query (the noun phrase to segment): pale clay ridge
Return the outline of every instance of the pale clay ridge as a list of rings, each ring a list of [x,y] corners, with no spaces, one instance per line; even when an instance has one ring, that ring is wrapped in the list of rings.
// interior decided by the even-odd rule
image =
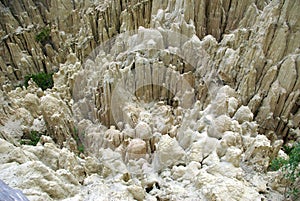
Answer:
[[[0,178],[10,186],[21,190],[31,200],[221,200],[283,200],[284,181],[280,172],[267,171],[271,159],[278,155],[286,156],[280,149],[283,139],[300,139],[300,113],[299,106],[300,84],[299,43],[300,39],[299,4],[295,1],[223,1],[222,5],[216,1],[176,0],[112,1],[91,3],[87,1],[49,1],[49,5],[38,1],[1,1],[1,48],[0,66],[1,100],[0,111],[2,115],[0,121]],[[30,73],[41,71],[59,71],[54,74],[54,88],[43,91],[32,82],[27,89],[15,88],[11,85]],[[50,136],[43,136],[37,146],[20,145],[19,141],[23,134],[33,130],[42,132],[47,130]],[[35,41],[36,30],[51,22],[51,42],[43,47]],[[78,133],[85,146],[85,155],[78,156],[76,140]],[[113,39],[114,43],[110,48],[110,54],[104,52],[99,45]],[[119,85],[118,80],[126,85]]]

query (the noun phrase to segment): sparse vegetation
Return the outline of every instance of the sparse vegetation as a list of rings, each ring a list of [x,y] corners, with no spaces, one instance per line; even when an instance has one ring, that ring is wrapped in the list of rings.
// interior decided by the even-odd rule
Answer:
[[[33,74],[25,76],[25,79],[24,84],[27,89],[28,85],[28,82],[31,78],[42,90],[46,90],[48,88],[52,88],[54,84],[52,76],[54,74],[49,74],[42,72],[41,73]]]
[[[50,31],[51,31],[49,27],[45,27],[35,36],[35,40],[38,42],[42,43],[44,45],[48,42],[50,41]]]
[[[80,145],[78,145],[78,149],[79,153],[84,153],[84,145],[82,144]]]
[[[36,146],[40,139],[40,137],[44,134],[37,131],[31,131],[29,135],[28,136],[24,136],[24,139],[21,139],[20,144],[25,145],[29,145]]]
[[[80,137],[79,139],[79,134],[77,128],[74,128],[74,138],[76,142],[77,145],[77,149],[79,153],[80,155],[80,153],[84,153],[84,147],[83,142],[82,144]],[[82,135],[84,135],[83,133]]]
[[[285,198],[292,198],[290,199],[295,200],[299,199],[300,189],[300,143],[298,142],[292,147],[284,147],[285,150],[289,157],[289,159],[277,158],[276,158],[272,161],[270,166],[271,170],[275,171],[280,170],[284,173],[284,177],[287,181],[287,183],[285,191]]]

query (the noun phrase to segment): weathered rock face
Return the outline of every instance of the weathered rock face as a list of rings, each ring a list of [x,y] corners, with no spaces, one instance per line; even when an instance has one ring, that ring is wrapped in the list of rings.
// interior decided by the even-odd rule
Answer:
[[[141,26],[145,27],[169,29],[168,24],[176,22],[179,26],[170,29],[190,37],[194,33],[201,39],[209,34],[213,35],[220,44],[208,40],[202,45],[209,54],[209,66],[201,72],[201,76],[209,74],[208,72],[215,72],[222,82],[229,85],[240,93],[243,106],[247,104],[260,124],[260,133],[269,133],[275,131],[276,135],[283,139],[299,125],[297,70],[298,53],[299,25],[297,6],[294,1],[275,2],[263,1],[259,2],[249,1],[241,3],[229,1],[225,1],[221,4],[211,1],[172,1],[168,2],[152,1],[135,2],[113,1],[104,4],[87,2],[73,1],[63,4],[59,1],[44,2],[22,1],[4,1],[1,5],[3,10],[1,14],[5,20],[1,21],[2,30],[1,79],[1,84],[13,81],[15,84],[27,74],[39,71],[45,71],[50,72],[59,67],[59,63],[64,62],[67,54],[74,52],[82,62],[98,44],[113,37],[120,32],[136,30]],[[51,23],[50,41],[46,44],[42,44],[34,39],[41,28]],[[278,102],[278,107],[272,108],[270,104],[274,105]],[[109,117],[101,117],[102,121]]]
[[[237,0],[214,1],[206,0],[145,0],[126,1],[122,0],[100,1],[41,1],[0,1],[1,50],[0,57],[0,127],[0,178],[13,188],[21,189],[30,200],[96,200],[100,197],[104,199],[133,200],[252,200],[283,200],[284,190],[280,172],[268,172],[269,163],[278,153],[282,144],[290,139],[299,140],[300,112],[299,108],[300,82],[299,53],[300,27],[299,5],[294,0],[262,1],[247,0],[242,2]],[[14,87],[22,82],[25,75],[39,71],[54,72],[54,88],[43,91],[32,82],[27,88]],[[19,141],[33,131],[46,134],[41,137],[37,146],[21,145]],[[47,34],[42,40],[39,34]]]
[[[61,100],[56,98],[56,97],[48,95],[46,95],[41,98],[41,106],[42,114],[44,119],[47,124],[47,129],[52,135],[52,137],[58,145],[62,146],[65,141],[70,142],[68,144],[72,144],[73,143],[69,141],[74,139],[72,137],[70,134],[74,133],[75,135],[75,127],[73,121],[71,112],[67,105]],[[76,141],[75,143],[75,148],[76,146]]]

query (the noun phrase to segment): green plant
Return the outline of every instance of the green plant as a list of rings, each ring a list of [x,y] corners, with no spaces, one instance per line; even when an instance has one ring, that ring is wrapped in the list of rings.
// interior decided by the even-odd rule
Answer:
[[[49,74],[42,72],[41,73],[33,74],[25,76],[25,80],[24,84],[27,89],[28,85],[28,82],[31,78],[42,90],[46,90],[48,88],[52,88],[54,84],[53,79],[52,77],[53,73]]]
[[[77,148],[79,152],[80,153],[84,153],[84,145],[82,144],[80,146],[79,144]]]
[[[79,136],[79,133],[77,128],[75,126],[74,129],[74,136],[73,136],[75,140],[77,145],[77,149],[79,153],[80,155],[80,153],[84,153],[84,146]],[[84,132],[83,134],[80,135],[84,136]]]
[[[292,147],[287,145],[283,145],[283,149],[286,154],[290,155],[290,154],[294,147],[292,145]]]
[[[50,31],[51,31],[49,27],[44,27],[35,37],[36,41],[42,43],[44,45],[48,42],[50,41]]]
[[[25,138],[23,139],[21,139],[20,144],[21,144],[36,146],[40,139],[41,135],[42,135],[44,134],[37,131],[31,131],[29,135],[30,136],[25,136]]]
[[[287,160],[286,160],[282,158],[278,157],[274,159],[273,159],[271,163],[270,168],[272,171],[276,171],[280,169],[281,167],[287,163]]]
[[[300,164],[299,166],[300,160],[300,143],[298,142],[292,147],[288,148],[284,147],[285,150],[288,150],[288,154],[289,158],[287,159],[280,158],[278,157],[273,160],[272,161],[270,166],[271,170],[278,171],[280,168],[284,175],[284,177],[287,181],[287,183],[285,191],[285,197],[289,196],[293,199],[295,199],[295,200],[299,198],[300,184]]]

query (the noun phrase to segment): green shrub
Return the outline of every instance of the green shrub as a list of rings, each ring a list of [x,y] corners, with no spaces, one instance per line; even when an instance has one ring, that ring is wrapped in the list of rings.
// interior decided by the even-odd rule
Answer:
[[[36,41],[42,43],[44,45],[48,42],[50,41],[50,30],[51,32],[50,28],[46,27],[44,27],[35,37]]]
[[[300,171],[299,167],[300,159],[300,143],[298,142],[292,147],[287,149],[286,147],[283,149],[287,150],[290,159],[276,158],[272,161],[270,166],[271,170],[277,171],[277,170],[281,169],[284,175],[285,179],[287,179],[287,184],[285,193],[285,197],[289,196],[293,199],[295,199],[295,200],[299,198],[300,184]]]
[[[84,145],[82,144],[80,146],[79,144],[77,148],[79,152],[80,153],[84,153]]]
[[[271,163],[270,168],[272,171],[276,171],[280,169],[282,166],[287,164],[287,160],[286,160],[282,158],[278,157],[274,159],[273,159]]]
[[[49,74],[41,72],[41,73],[34,74],[25,76],[25,80],[24,84],[27,89],[28,85],[28,81],[32,78],[32,79],[42,90],[46,90],[48,88],[52,88],[54,83],[52,77],[53,73]]]
[[[31,131],[29,135],[30,136],[25,136],[25,138],[23,139],[21,139],[20,144],[22,144],[36,146],[40,139],[41,135],[43,135],[43,133],[39,133],[38,131]]]
[[[84,153],[84,146],[79,136],[79,134],[77,128],[74,127],[74,133],[73,137],[75,140],[77,145],[77,149],[79,153],[80,155],[80,153]],[[84,133],[82,133],[81,136],[84,136]]]

